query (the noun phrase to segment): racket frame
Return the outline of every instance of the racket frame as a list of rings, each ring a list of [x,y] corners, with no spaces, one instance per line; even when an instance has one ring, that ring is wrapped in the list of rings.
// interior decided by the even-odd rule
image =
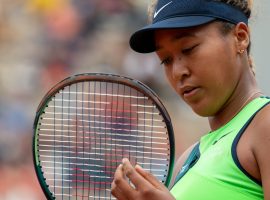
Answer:
[[[47,199],[51,200],[56,199],[53,194],[49,189],[49,185],[46,184],[46,179],[43,175],[42,167],[40,163],[38,152],[38,137],[35,135],[38,135],[38,123],[41,115],[44,111],[47,105],[47,102],[50,102],[53,97],[62,89],[67,86],[73,84],[80,82],[95,81],[117,83],[126,85],[137,90],[141,92],[146,96],[147,96],[155,102],[158,109],[162,115],[168,131],[170,146],[170,160],[168,170],[168,175],[164,184],[167,188],[170,183],[172,177],[175,158],[175,144],[173,128],[171,120],[167,110],[155,92],[149,87],[143,83],[135,79],[124,76],[114,74],[98,73],[85,73],[81,74],[77,74],[66,78],[57,84],[48,91],[39,104],[37,109],[33,127],[34,132],[33,139],[33,159],[35,171],[42,189]]]

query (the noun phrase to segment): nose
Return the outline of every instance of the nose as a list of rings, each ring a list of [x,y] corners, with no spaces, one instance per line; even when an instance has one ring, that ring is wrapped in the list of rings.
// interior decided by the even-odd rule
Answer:
[[[190,70],[186,62],[182,59],[177,59],[173,64],[172,75],[174,79],[180,81],[178,80],[182,81],[186,78],[190,76]]]

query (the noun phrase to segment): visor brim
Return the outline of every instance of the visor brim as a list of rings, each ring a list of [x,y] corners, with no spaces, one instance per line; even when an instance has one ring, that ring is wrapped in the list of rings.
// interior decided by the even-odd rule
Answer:
[[[150,53],[155,51],[156,50],[155,46],[154,31],[160,29],[173,29],[184,28],[193,27],[205,24],[215,20],[216,18],[212,17],[202,16],[185,16],[183,17],[176,17],[163,20],[144,27],[133,34],[130,39],[129,44],[130,42],[130,47],[135,51],[141,53]]]

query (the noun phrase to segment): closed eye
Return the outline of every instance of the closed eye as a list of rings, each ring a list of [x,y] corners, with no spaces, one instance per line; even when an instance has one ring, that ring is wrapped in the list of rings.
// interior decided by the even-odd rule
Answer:
[[[191,53],[199,44],[197,44],[193,46],[188,48],[182,49],[182,53],[185,55],[187,55]]]
[[[183,55],[190,55],[197,46],[199,46],[199,44],[195,44],[197,45],[194,45],[188,48],[183,48],[181,51]],[[172,64],[173,60],[173,58],[169,57],[165,57],[165,58],[161,60],[161,65],[168,66]]]
[[[170,64],[172,61],[172,59],[168,57],[169,58],[166,58],[161,61],[161,65],[165,65],[165,66]]]

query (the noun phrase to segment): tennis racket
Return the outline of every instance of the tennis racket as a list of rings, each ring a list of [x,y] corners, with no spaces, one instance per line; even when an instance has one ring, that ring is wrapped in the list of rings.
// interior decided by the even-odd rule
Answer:
[[[75,75],[65,79],[53,87],[45,96],[38,107],[34,124],[33,153],[35,170],[40,184],[45,194],[48,199],[115,199],[111,194],[111,186],[116,168],[124,157],[128,158],[133,164],[138,164],[151,173],[161,182],[168,186],[171,178],[174,161],[174,141],[173,130],[170,118],[163,104],[154,92],[141,82],[126,77],[109,74],[92,74]]]

